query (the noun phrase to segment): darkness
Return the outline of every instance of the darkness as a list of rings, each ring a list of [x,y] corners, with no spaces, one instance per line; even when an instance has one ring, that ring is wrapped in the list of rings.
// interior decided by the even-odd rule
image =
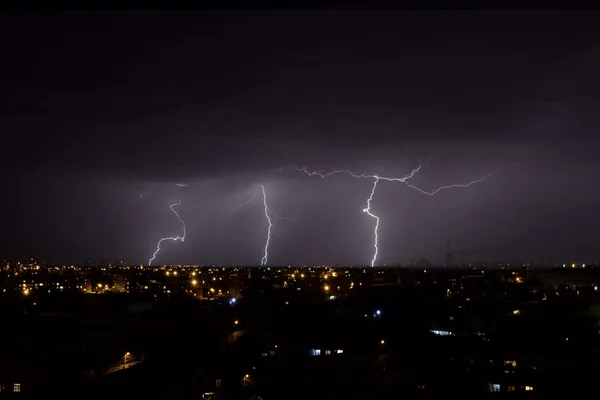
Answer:
[[[159,12],[5,12],[0,18],[1,65],[0,130],[3,134],[1,163],[0,256],[16,258],[34,255],[47,262],[80,263],[88,259],[147,263],[161,237],[181,234],[181,227],[168,205],[181,200],[180,213],[187,226],[186,241],[164,243],[157,263],[260,264],[267,228],[259,184],[265,185],[269,207],[278,217],[269,250],[269,264],[369,264],[372,257],[373,220],[363,213],[373,182],[340,175],[323,179],[307,176],[294,168],[305,166],[310,170],[351,169],[361,173],[404,177],[423,160],[423,167],[410,183],[430,191],[444,185],[469,182],[496,171],[489,179],[465,189],[449,189],[429,197],[398,183],[380,182],[371,208],[380,218],[378,263],[404,263],[424,257],[433,263],[443,263],[446,239],[458,248],[507,248],[501,253],[480,253],[469,261],[513,261],[543,263],[600,262],[600,250],[593,239],[600,219],[595,207],[600,173],[597,160],[600,41],[597,12],[509,12],[335,11]],[[232,213],[233,208],[256,195],[252,202]]]

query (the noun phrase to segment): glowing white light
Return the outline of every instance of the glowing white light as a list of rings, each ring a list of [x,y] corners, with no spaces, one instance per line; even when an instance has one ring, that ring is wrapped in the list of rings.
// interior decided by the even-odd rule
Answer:
[[[269,215],[269,209],[267,205],[266,196],[266,192],[264,187],[261,183],[261,185],[263,196],[263,201],[266,220],[267,218],[268,226],[267,237],[264,250],[264,255],[262,259],[261,260],[261,265],[266,265],[268,260],[268,249],[270,241],[272,225],[271,219]]]
[[[449,331],[441,330],[429,330],[436,335],[441,336],[454,336],[455,334]]]
[[[179,206],[181,204],[181,200],[177,203],[171,204],[170,207],[173,212],[181,223],[183,227],[183,236],[169,237],[162,238],[158,241],[156,250],[153,255],[150,259],[147,265],[151,265],[152,262],[156,257],[160,250],[160,246],[163,241],[168,240],[176,241],[180,240],[183,242],[185,241],[186,231],[186,227],[185,223],[181,218],[180,216],[174,208],[175,206]]]

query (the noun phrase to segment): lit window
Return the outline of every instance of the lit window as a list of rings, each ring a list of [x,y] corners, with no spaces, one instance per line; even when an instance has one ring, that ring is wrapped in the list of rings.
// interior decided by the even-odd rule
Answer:
[[[492,384],[492,391],[495,392],[499,392],[500,390],[500,384]]]
[[[515,386],[508,386],[508,391],[512,392],[515,391]]]
[[[528,391],[532,391],[534,389],[533,386],[525,386],[525,390]]]
[[[16,393],[21,392],[21,385],[19,383],[15,383],[13,386],[13,392],[15,392]]]
[[[344,350],[340,349],[336,351],[337,353],[338,354],[342,354],[344,352],[342,351]]]
[[[325,354],[328,355],[330,355],[331,354],[331,350],[325,350]]]

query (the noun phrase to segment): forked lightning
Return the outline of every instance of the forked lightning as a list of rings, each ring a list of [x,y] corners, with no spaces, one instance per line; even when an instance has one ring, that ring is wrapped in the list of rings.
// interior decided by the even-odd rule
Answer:
[[[271,235],[272,223],[271,219],[269,215],[269,209],[267,205],[267,197],[264,185],[260,184],[262,190],[263,196],[263,200],[265,216],[267,220],[268,224],[267,237],[264,250],[264,255],[261,260],[261,265],[266,265],[268,260],[268,249],[270,241]]]
[[[376,188],[379,181],[379,179],[375,178],[372,189],[371,193],[367,201],[367,207],[363,211],[376,220],[374,231],[374,253],[372,261],[370,266],[374,266],[378,253],[378,233],[379,221],[380,221],[379,217],[373,214],[370,209],[371,207],[371,202],[375,193]]]
[[[181,201],[170,205],[171,209],[181,223],[183,227],[183,236],[169,237],[162,238],[158,241],[156,250],[150,259],[148,265],[150,266],[152,262],[160,251],[160,246],[163,241],[169,240],[176,241],[180,240],[183,242],[185,241],[186,231],[186,227],[185,223],[181,218],[177,211],[173,207],[181,205]]]
[[[427,195],[432,196],[444,189],[457,188],[465,188],[489,178],[494,172],[465,184],[453,184],[440,187],[432,191],[426,191],[408,182],[407,181],[420,171],[422,164],[420,163],[418,167],[414,169],[407,175],[403,177],[386,177],[378,175],[357,174],[349,170],[335,170],[327,173],[309,172],[306,167],[301,168],[297,168],[297,170],[305,173],[309,176],[318,176],[321,178],[325,178],[335,174],[347,174],[355,178],[370,179],[374,179],[374,183],[370,195],[367,200],[367,207],[363,211],[376,220],[374,230],[374,254],[371,262],[371,266],[375,265],[378,254],[378,231],[380,218],[371,212],[371,204],[379,181],[400,182],[413,189]]]

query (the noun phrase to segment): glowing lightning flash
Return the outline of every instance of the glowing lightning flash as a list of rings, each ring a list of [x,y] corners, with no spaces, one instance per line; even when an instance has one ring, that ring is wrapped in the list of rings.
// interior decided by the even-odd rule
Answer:
[[[370,179],[374,179],[373,187],[370,195],[367,201],[367,207],[363,211],[376,220],[374,231],[374,246],[375,250],[371,265],[374,266],[378,255],[378,230],[380,218],[371,212],[371,202],[373,199],[377,186],[377,184],[380,180],[392,182],[398,182],[403,183],[407,186],[420,192],[427,195],[432,196],[444,189],[457,188],[466,188],[472,185],[484,181],[496,172],[493,172],[483,177],[465,184],[454,184],[440,187],[432,191],[427,191],[422,189],[407,182],[411,178],[418,172],[420,171],[422,164],[420,163],[418,167],[414,169],[406,176],[399,178],[384,177],[377,175],[357,174],[348,170],[335,170],[327,173],[309,172],[305,167],[301,168],[297,168],[297,170],[305,173],[309,176],[318,176],[323,179],[334,174],[347,174],[355,178]]]
[[[271,234],[272,224],[271,219],[269,215],[269,209],[267,205],[266,198],[266,194],[265,187],[261,184],[262,191],[263,195],[263,202],[264,206],[265,216],[269,225],[268,227],[267,236],[266,242],[264,250],[264,255],[261,260],[261,265],[266,265],[266,264],[268,260],[268,250]]]
[[[376,178],[374,182],[372,190],[370,195],[367,201],[367,207],[363,211],[376,220],[374,231],[374,246],[375,250],[373,258],[371,262],[371,266],[374,266],[378,253],[378,230],[380,218],[377,216],[370,212],[371,202],[375,193],[377,185],[380,179]]]
[[[185,223],[181,218],[177,211],[173,207],[178,206],[181,204],[181,200],[177,203],[171,204],[170,207],[172,211],[177,217],[179,221],[180,221],[183,227],[183,236],[169,237],[162,238],[158,241],[156,250],[153,255],[150,259],[148,263],[149,267],[150,266],[152,262],[156,257],[160,250],[160,246],[162,242],[167,240],[171,240],[175,241],[180,240],[183,242],[185,241],[186,231],[186,227]]]

